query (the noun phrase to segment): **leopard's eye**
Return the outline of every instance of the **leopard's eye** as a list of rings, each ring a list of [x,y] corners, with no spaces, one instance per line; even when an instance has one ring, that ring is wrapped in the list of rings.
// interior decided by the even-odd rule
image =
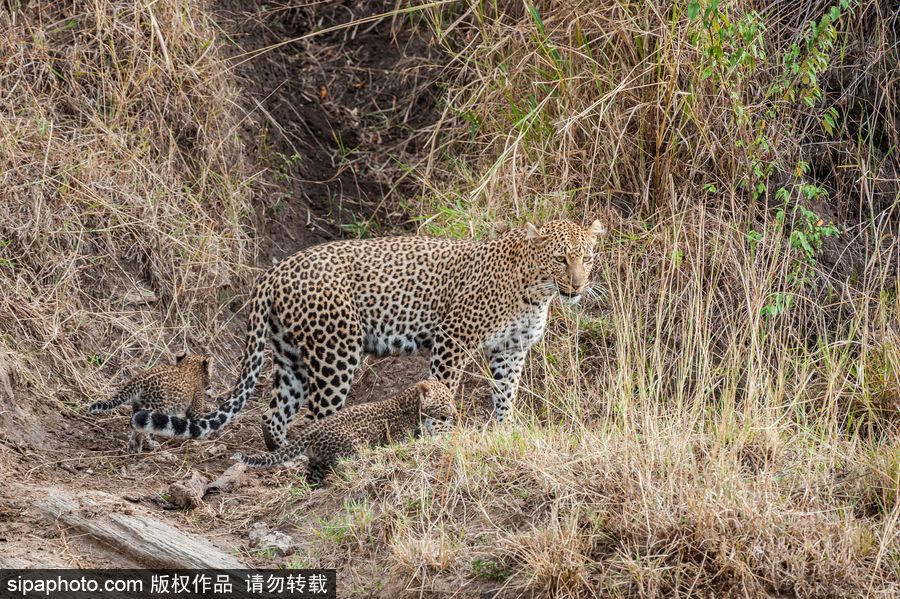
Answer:
[[[589,264],[593,262],[594,258],[594,256],[592,255],[586,255],[583,260],[584,263]]]
[[[564,255],[557,255],[559,256],[555,256],[555,259],[558,263],[563,264],[567,264],[567,257]]]

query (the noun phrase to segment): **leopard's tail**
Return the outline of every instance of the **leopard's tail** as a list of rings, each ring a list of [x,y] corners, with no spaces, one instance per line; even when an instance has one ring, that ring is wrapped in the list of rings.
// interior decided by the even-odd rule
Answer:
[[[234,455],[234,459],[241,463],[251,467],[260,468],[272,467],[282,465],[290,465],[301,462],[308,465],[308,457],[305,453],[307,449],[308,443],[300,441],[273,452],[265,454],[258,454],[249,456],[238,452]]]
[[[215,411],[197,418],[182,418],[160,412],[141,410],[132,415],[131,426],[135,430],[165,437],[184,438],[203,438],[211,435],[228,425],[237,415],[251,396],[260,374],[264,359],[264,350],[269,329],[268,324],[272,306],[271,288],[267,283],[263,278],[257,285],[250,314],[240,377],[232,389],[229,396]]]
[[[109,411],[121,405],[133,402],[139,396],[139,390],[134,384],[128,384],[117,392],[111,399],[104,401],[99,401],[92,404],[88,407],[88,414],[96,414]]]

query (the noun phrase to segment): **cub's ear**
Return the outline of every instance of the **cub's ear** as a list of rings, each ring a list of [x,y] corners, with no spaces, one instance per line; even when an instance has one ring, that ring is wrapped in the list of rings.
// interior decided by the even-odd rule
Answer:
[[[426,381],[421,381],[417,384],[417,388],[420,396],[420,399],[423,403],[430,399],[432,394],[432,390]]]
[[[176,365],[180,364],[187,356],[188,354],[185,352],[181,352],[176,355],[175,360]]]
[[[607,234],[607,230],[605,226],[598,220],[594,220],[588,228],[588,232],[594,237],[602,237]]]
[[[529,222],[530,223],[526,223],[525,229],[526,233],[526,239],[532,239],[539,240],[544,239],[540,232],[536,226]]]
[[[203,356],[202,361],[203,366],[209,376],[212,376],[212,359],[208,356]]]

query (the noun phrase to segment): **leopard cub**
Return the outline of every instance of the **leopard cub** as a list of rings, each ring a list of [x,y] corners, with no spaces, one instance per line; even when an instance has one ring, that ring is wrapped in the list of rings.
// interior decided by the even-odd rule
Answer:
[[[130,404],[134,413],[143,410],[152,410],[165,412],[172,415],[190,418],[203,413],[205,406],[205,398],[212,394],[209,385],[212,363],[210,357],[203,355],[179,354],[174,365],[159,365],[131,379],[108,401],[101,401],[91,404],[87,410],[91,415],[105,412],[124,404]],[[132,429],[128,444],[128,453],[140,453],[145,446],[149,449],[159,448],[159,443],[150,438],[150,434]]]
[[[449,387],[434,379],[429,379],[418,383],[389,399],[346,408],[335,414],[306,425],[293,443],[273,453],[248,456],[238,453],[233,457],[244,464],[255,467],[267,467],[306,462],[308,482],[316,485],[320,484],[339,458],[355,456],[364,446],[382,445],[421,433],[434,434],[450,431],[456,426],[457,413]]]

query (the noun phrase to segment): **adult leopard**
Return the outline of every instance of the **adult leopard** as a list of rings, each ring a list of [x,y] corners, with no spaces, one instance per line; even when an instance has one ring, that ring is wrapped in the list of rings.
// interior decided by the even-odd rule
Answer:
[[[157,435],[184,438],[204,438],[230,423],[252,394],[262,368],[267,337],[273,346],[273,393],[268,412],[262,417],[266,446],[273,451],[286,443],[288,426],[301,411],[308,420],[323,418],[342,408],[364,352],[380,356],[412,353],[429,348],[431,375],[455,393],[467,361],[481,348],[486,352],[493,381],[492,399],[497,420],[503,422],[514,399],[527,350],[544,335],[550,301],[556,296],[576,302],[588,285],[597,239],[607,231],[599,220],[586,227],[567,221],[551,221],[539,228],[530,224],[483,243],[412,236],[338,241],[314,246],[288,257],[261,276],[254,291],[243,360],[238,381],[218,410],[199,418],[185,419],[158,412],[140,411],[132,416],[132,428]]]

